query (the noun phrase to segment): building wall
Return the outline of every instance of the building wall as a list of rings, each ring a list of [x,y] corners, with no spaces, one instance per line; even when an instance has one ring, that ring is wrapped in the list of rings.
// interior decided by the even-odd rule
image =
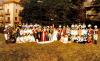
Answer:
[[[99,21],[100,19],[99,20],[100,15],[100,13],[99,15],[100,11],[98,12],[97,13],[96,9],[100,8],[100,6],[94,6],[93,4],[95,0],[85,0],[87,1],[83,2],[83,7],[85,8],[86,18],[87,18],[94,21]]]
[[[13,21],[13,15],[14,17],[13,12],[13,4],[11,3],[9,4],[4,4],[4,10],[5,16],[4,14],[5,19],[5,23],[11,23],[13,25],[14,24]]]
[[[3,7],[4,6],[0,5],[0,25],[3,21]]]
[[[13,1],[16,2],[20,2],[20,0],[5,0],[5,2],[9,2]]]
[[[24,8],[20,6],[21,5],[15,2],[10,2],[6,3],[8,2],[5,3],[2,5],[3,9],[4,10],[2,10],[4,15],[3,16],[4,20],[3,23],[5,24],[9,24],[13,25],[17,23],[20,23],[20,19],[21,20],[19,16],[20,11]],[[1,13],[1,9],[0,11]]]

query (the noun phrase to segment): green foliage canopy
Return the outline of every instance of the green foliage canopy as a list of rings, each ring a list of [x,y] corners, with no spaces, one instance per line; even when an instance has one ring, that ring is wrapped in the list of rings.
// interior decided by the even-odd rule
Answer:
[[[78,19],[78,15],[80,14],[80,9],[79,8],[81,7],[82,1],[78,0],[73,0],[75,1],[69,0],[25,0],[22,4],[23,7],[24,5],[24,8],[22,12],[21,11],[20,15],[22,18],[22,22],[33,23],[37,23],[46,25],[47,23],[49,25],[54,23],[55,24],[61,24],[73,22],[73,21]]]

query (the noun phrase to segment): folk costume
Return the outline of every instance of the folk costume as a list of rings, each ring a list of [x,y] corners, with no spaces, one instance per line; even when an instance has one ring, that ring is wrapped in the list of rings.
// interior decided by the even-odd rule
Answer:
[[[9,33],[7,28],[4,29],[4,34],[5,40],[8,40],[9,38]]]
[[[94,28],[94,35],[93,36],[94,44],[97,44],[98,36],[98,32],[97,25],[95,25]]]
[[[58,39],[57,40],[58,33],[57,29],[54,29],[52,39],[52,41],[57,41]]]
[[[68,39],[68,35],[66,35],[65,34],[63,43],[68,43],[69,42]]]
[[[89,29],[88,30],[88,35],[87,42],[89,43],[93,43],[93,36],[94,32],[92,28],[91,29],[91,25],[88,25]]]
[[[46,38],[46,30],[45,28],[42,32],[41,37],[41,41],[44,41],[42,42],[47,41]]]
[[[83,42],[87,42],[87,40],[88,30],[86,29],[86,25],[84,24],[83,23],[82,30]]]

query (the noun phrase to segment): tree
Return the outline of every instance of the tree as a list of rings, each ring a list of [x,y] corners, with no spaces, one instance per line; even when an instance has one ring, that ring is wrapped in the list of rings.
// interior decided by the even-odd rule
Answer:
[[[82,3],[79,3],[83,1],[78,0],[73,1],[71,0],[40,0],[42,1],[38,0],[40,1],[34,0],[26,0],[26,2],[25,0],[23,4],[22,2],[22,6],[24,6],[24,8],[22,12],[20,13],[20,17],[21,16],[23,21],[22,22],[32,23],[36,23],[48,25],[49,23],[49,25],[52,24],[64,24],[66,21],[66,23],[73,22],[75,20],[77,20],[80,13],[79,14],[80,9],[78,8],[80,8]]]

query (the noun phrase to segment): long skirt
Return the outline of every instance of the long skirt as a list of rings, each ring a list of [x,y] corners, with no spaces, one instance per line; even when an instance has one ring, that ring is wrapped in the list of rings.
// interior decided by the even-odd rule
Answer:
[[[96,35],[93,35],[93,39],[96,40],[98,40],[98,34],[94,34]]]
[[[57,35],[55,33],[52,38],[52,41],[57,41]]]
[[[92,43],[93,41],[93,37],[92,36],[88,36],[87,41],[88,43]]]
[[[9,38],[8,34],[4,34],[5,40],[8,40]]]
[[[66,37],[65,36],[63,44],[64,43],[68,43],[68,37]]]
[[[93,43],[96,44],[97,44],[98,36],[98,34],[94,34],[96,35],[93,35]]]

